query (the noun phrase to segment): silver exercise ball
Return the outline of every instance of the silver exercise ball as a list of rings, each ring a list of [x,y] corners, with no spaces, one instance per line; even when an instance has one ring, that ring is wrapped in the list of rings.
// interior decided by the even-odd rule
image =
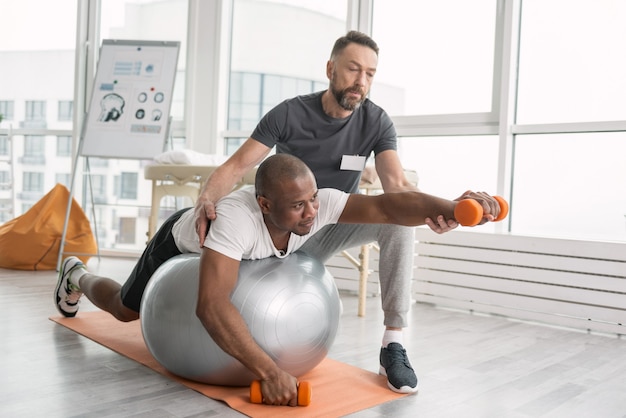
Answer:
[[[267,259],[241,262],[237,284],[230,299],[241,313],[254,339],[282,369],[297,377],[312,369],[324,359],[336,336],[341,309],[341,304],[334,280],[321,262],[298,253],[282,259],[272,257]],[[140,309],[140,319],[143,336],[149,350],[158,362],[169,371],[184,378],[209,384],[236,386],[247,386],[257,377],[238,361],[221,350],[211,338],[195,314],[198,289],[200,256],[186,254],[172,258],[157,269],[145,290]]]

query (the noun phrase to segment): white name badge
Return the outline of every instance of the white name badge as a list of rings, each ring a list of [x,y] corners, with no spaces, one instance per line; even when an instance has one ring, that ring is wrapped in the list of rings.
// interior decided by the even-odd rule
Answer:
[[[343,155],[340,167],[341,170],[363,171],[367,159],[363,156],[355,155]]]

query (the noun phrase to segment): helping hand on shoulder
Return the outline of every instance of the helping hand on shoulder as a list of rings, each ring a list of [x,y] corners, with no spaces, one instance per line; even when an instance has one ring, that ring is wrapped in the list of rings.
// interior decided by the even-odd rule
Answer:
[[[204,241],[208,231],[209,220],[216,220],[216,211],[214,202],[212,200],[200,195],[197,201],[194,209],[194,213],[196,221],[196,230],[199,240],[200,247],[204,246]]]

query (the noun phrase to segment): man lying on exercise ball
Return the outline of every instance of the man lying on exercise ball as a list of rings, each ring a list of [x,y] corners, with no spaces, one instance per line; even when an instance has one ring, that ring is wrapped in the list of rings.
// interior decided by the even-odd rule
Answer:
[[[159,266],[169,259],[182,253],[200,253],[200,281],[196,312],[204,327],[218,346],[227,353],[238,360],[259,378],[264,402],[268,404],[297,406],[297,379],[284,371],[256,344],[239,312],[231,302],[230,296],[237,282],[239,266],[242,259],[260,259],[273,256],[284,257],[296,251],[317,231],[326,225],[337,223],[395,224],[410,226],[424,225],[426,218],[442,214],[448,219],[455,219],[455,209],[465,201],[453,201],[418,192],[389,193],[373,196],[350,194],[334,189],[318,189],[313,173],[299,158],[285,154],[277,154],[266,159],[258,168],[254,188],[249,187],[233,192],[221,199],[217,208],[219,216],[211,223],[202,249],[197,247],[194,212],[191,208],[179,211],[168,219],[149,243],[128,280],[121,286],[116,281],[89,273],[77,257],[69,257],[63,262],[55,294],[57,308],[63,315],[71,317],[77,314],[79,297],[84,293],[94,304],[124,322],[139,319],[141,297],[150,278]],[[496,219],[501,211],[497,201],[484,193],[468,193],[464,194],[479,203],[482,210],[482,223]]]

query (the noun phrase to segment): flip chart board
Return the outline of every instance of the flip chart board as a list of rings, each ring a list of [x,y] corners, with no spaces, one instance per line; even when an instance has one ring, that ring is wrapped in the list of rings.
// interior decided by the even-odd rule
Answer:
[[[108,158],[151,159],[163,151],[168,132],[168,126],[180,43],[176,41],[151,41],[103,40],[98,63],[92,96],[86,120],[83,129],[83,134],[80,155]]]

